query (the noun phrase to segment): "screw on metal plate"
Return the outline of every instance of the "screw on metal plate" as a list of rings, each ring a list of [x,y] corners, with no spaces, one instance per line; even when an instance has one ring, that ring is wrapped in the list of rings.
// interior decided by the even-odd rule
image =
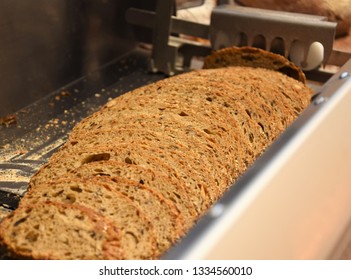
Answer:
[[[344,79],[350,76],[350,73],[346,71],[345,71],[341,72],[341,74],[339,75],[339,79]]]
[[[223,214],[225,208],[223,204],[219,203],[218,203],[212,207],[209,212],[209,215],[213,218],[217,218]]]
[[[322,96],[319,96],[315,98],[313,102],[314,106],[315,104],[316,106],[321,104],[327,101],[327,98],[326,98]]]

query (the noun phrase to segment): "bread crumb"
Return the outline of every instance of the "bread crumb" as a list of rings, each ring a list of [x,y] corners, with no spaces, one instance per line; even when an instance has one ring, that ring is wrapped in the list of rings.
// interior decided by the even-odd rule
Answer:
[[[24,155],[24,154],[28,153],[28,150],[24,148],[23,148],[19,150],[18,151],[19,156],[20,155]]]
[[[60,95],[61,93],[61,96],[68,96],[71,94],[67,91],[61,91]]]
[[[6,127],[10,127],[12,125],[17,125],[17,119],[15,115],[9,114],[11,115],[8,115],[2,118],[0,118],[0,125],[4,125]]]
[[[5,150],[10,148],[10,144],[7,143],[7,144],[0,146],[0,149],[4,149]]]

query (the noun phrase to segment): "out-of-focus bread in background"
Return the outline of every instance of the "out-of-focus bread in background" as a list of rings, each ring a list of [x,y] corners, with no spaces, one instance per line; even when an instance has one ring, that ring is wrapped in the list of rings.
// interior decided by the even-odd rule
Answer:
[[[336,39],[334,43],[334,49],[351,53],[351,0],[298,0],[294,1],[286,0],[233,0],[232,2],[245,6],[260,8],[302,13],[326,16],[331,21],[337,22]]]
[[[303,13],[319,15],[325,16],[331,21],[338,22],[337,31],[337,36],[343,36],[349,33],[351,24],[351,0],[298,0],[294,1],[286,0],[235,0],[239,4],[245,6],[276,10]]]
[[[267,9],[310,14],[326,16],[330,21],[334,21],[338,23],[337,30],[337,37],[333,47],[335,49],[351,53],[351,0],[298,0],[294,1],[286,0],[229,0],[225,1],[217,0],[204,0],[202,5],[186,9],[177,10],[177,16],[184,19],[206,24],[210,24],[210,18],[211,10],[215,7],[217,3],[223,3]],[[183,4],[179,2],[185,2],[188,0],[177,0],[177,3]]]

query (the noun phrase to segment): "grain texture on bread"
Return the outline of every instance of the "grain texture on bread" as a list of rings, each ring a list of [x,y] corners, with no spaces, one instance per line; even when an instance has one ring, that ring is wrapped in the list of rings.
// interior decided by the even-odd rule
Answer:
[[[30,184],[30,189],[34,188],[38,185],[49,181],[64,177],[69,172],[91,162],[106,161],[112,160],[120,162],[139,166],[156,170],[181,182],[187,194],[188,200],[198,215],[210,204],[208,195],[205,186],[199,182],[195,182],[193,178],[187,176],[187,170],[178,170],[153,154],[144,152],[148,150],[145,145],[130,145],[122,142],[122,144],[110,146],[96,146],[92,148],[75,149],[75,147],[69,150],[61,149],[61,156],[57,156],[54,160],[43,167],[38,173],[34,175]]]
[[[163,252],[169,248],[183,235],[185,230],[183,217],[178,212],[175,206],[169,201],[159,192],[154,190],[143,184],[120,177],[107,177],[101,176],[93,179],[104,184],[121,193],[127,197],[144,212],[146,217],[152,222],[155,233],[158,232],[155,236],[157,243],[158,252]]]
[[[110,160],[106,162],[100,162],[102,161],[88,163],[76,169],[69,172],[68,176],[82,178],[90,176],[95,177],[119,177],[134,181],[146,186],[160,193],[169,201],[173,202],[174,207],[176,207],[178,214],[182,217],[184,230],[188,230],[193,224],[192,221],[196,214],[188,197],[188,193],[180,182],[171,177],[161,173],[141,166],[113,160]],[[168,174],[172,172],[169,170]]]
[[[0,225],[0,245],[4,248],[8,258],[49,259],[57,260],[62,259],[121,259],[125,258],[120,242],[121,237],[121,233],[117,227],[106,218],[88,208],[76,205],[50,202],[38,202],[38,203],[21,207],[5,218]]]
[[[178,75],[131,91],[109,102],[98,111],[77,124],[73,129],[68,140],[30,180],[29,189],[14,214],[20,217],[29,209],[40,216],[44,204],[51,203],[95,213],[105,223],[118,231],[104,238],[116,240],[115,246],[99,245],[96,255],[90,253],[89,258],[153,259],[161,256],[186,233],[246,170],[297,117],[309,104],[311,90],[304,85],[304,76],[298,71],[293,72],[298,80],[276,71],[287,66],[291,67],[289,62],[251,50],[252,59],[236,57],[235,52],[215,53],[207,60],[206,67],[223,67],[221,59],[226,59],[231,66],[234,62],[246,65],[200,70]],[[14,234],[10,239],[4,231],[14,232],[14,224],[6,221],[0,225],[3,243],[10,251],[17,252],[17,257],[38,258],[50,258],[39,251],[35,252],[35,244],[31,247],[32,253],[25,254]],[[97,234],[95,242],[99,244],[109,244]],[[62,229],[68,228],[73,219],[70,215]],[[21,226],[29,229],[32,224],[24,220]],[[93,228],[100,222],[95,220],[87,223]],[[77,252],[71,258],[86,258]],[[67,238],[72,234],[68,229],[63,235]],[[243,47],[241,54],[249,52]],[[61,254],[54,258],[64,258]],[[105,250],[108,246],[113,252]],[[33,217],[35,222],[41,219]]]
[[[107,146],[114,145],[116,142],[125,143],[131,147],[134,145],[142,145],[147,147],[153,155],[162,158],[165,163],[171,158],[175,159],[178,154],[178,161],[183,159],[186,152],[187,159],[195,164],[191,166],[193,176],[196,176],[196,172],[200,177],[204,172],[209,173],[205,166],[214,166],[214,172],[212,176],[213,180],[213,184],[208,184],[208,188],[212,188],[211,192],[214,196],[211,200],[216,200],[220,191],[218,185],[222,183],[225,184],[229,184],[228,175],[228,171],[224,168],[219,158],[209,153],[204,154],[203,150],[199,149],[195,146],[188,147],[188,146],[184,144],[184,139],[178,139],[164,133],[158,132],[151,129],[137,128],[135,126],[132,128],[121,128],[115,127],[114,129],[89,132],[84,139],[71,139],[70,142],[74,147],[74,148],[92,146],[103,144]],[[94,142],[89,139],[98,139],[99,140]],[[168,163],[174,167],[175,167],[175,163]],[[201,181],[201,177],[197,180]],[[216,182],[222,180],[224,182]]]
[[[69,205],[77,205],[81,207],[87,208],[109,219],[114,226],[121,231],[120,245],[126,259],[153,259],[158,256],[155,232],[153,225],[144,212],[129,198],[120,192],[111,188],[107,185],[98,182],[90,181],[83,179],[65,178],[50,181],[45,184],[29,190],[27,194],[26,199],[21,202],[23,206],[35,205],[44,201],[63,203]]]

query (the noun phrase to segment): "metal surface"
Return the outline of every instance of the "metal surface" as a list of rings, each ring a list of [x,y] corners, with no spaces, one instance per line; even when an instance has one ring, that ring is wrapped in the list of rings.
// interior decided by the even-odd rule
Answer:
[[[97,69],[106,63],[127,52],[135,46],[135,40],[132,33],[132,28],[126,23],[124,18],[125,10],[134,4],[137,8],[140,1],[122,0],[111,1],[99,0],[89,0],[85,1],[73,0],[54,0],[50,1],[40,0],[2,0],[0,6],[0,118],[15,112],[33,102],[67,84]],[[151,1],[145,1],[144,6],[152,5]]]
[[[175,65],[175,61],[177,49],[174,47],[168,44],[171,30],[171,17],[174,12],[174,0],[164,0],[162,1],[157,1],[156,9],[155,14],[155,19],[153,29],[153,33],[151,65],[151,70],[154,72],[158,72],[160,71],[172,75],[174,74]]]
[[[211,50],[209,43],[206,44],[197,42],[193,40],[184,39],[183,35],[207,39],[209,38],[209,25],[178,19],[175,15],[176,13],[173,0],[166,1],[157,1],[155,10],[150,10],[131,8],[127,10],[126,17],[127,21],[134,25],[145,27],[151,29],[153,33],[152,48],[152,54],[150,62],[150,68],[153,73],[162,72],[171,75],[190,69],[192,58],[198,56],[204,56],[210,54]]]
[[[157,21],[158,19],[157,12],[134,8],[129,8],[126,13],[126,18],[128,22],[134,25],[142,26],[156,31],[153,38],[153,53],[150,60],[150,68],[153,73],[162,72],[168,75],[173,75],[178,72],[186,71],[190,68],[192,59],[197,56],[201,56],[203,57],[211,53],[210,45],[193,41],[176,36],[172,36],[171,34],[184,34],[201,38],[208,38],[209,34],[209,26],[206,25],[178,19],[174,16],[170,16],[169,9],[167,13],[162,12],[162,17],[167,18],[167,25],[160,25]]]
[[[189,62],[196,54],[205,55],[210,53],[211,49],[217,49],[230,46],[240,46],[247,45],[262,48],[288,57],[293,49],[295,54],[302,52],[301,58],[297,58],[301,64],[307,67],[309,58],[317,54],[321,56],[320,61],[315,61],[315,65],[309,65],[310,70],[318,68],[321,64],[325,65],[331,55],[335,35],[336,23],[326,21],[325,17],[294,13],[272,11],[232,5],[221,5],[214,8],[208,16],[211,17],[210,25],[177,18],[173,13],[173,1],[158,1],[155,11],[131,8],[127,11],[126,18],[129,23],[153,29],[151,68],[153,72],[163,72],[172,75],[189,67]],[[340,52],[334,52],[331,61],[338,63],[350,56]],[[183,38],[189,36],[204,39],[200,44]],[[310,53],[310,49],[316,42],[319,47]],[[205,43],[208,39],[211,44]]]
[[[171,27],[170,31],[168,31],[167,36],[167,40],[170,33],[181,34],[185,34],[196,37],[205,39],[209,39],[209,27],[208,25],[179,19],[175,16],[171,15],[169,23]],[[156,24],[155,19],[156,21],[156,13],[153,11],[149,11],[135,8],[131,8],[126,11],[126,18],[129,23],[142,26],[149,28],[153,28]]]
[[[275,52],[280,52],[288,58],[291,47],[294,42],[301,42],[303,46],[304,57],[304,61],[306,61],[310,45],[315,42],[321,43],[324,48],[324,63],[326,63],[330,54],[332,51],[335,34],[336,23],[326,21],[326,18],[319,16],[258,9],[231,5],[223,5],[215,8],[212,13],[211,18],[211,27],[210,31],[211,37],[211,44],[214,49],[217,49],[229,46],[241,46],[245,45],[258,47]]]
[[[203,4],[205,0],[175,0],[177,8],[178,9],[188,9],[190,8],[199,6]]]
[[[345,258],[345,244],[351,244],[350,226],[351,216],[350,208],[351,198],[351,174],[349,170],[351,163],[351,132],[346,126],[351,120],[351,60],[321,88],[320,93],[313,103],[298,119],[254,164],[235,185],[209,212],[178,246],[174,248],[166,255],[164,259],[318,259]]]
[[[8,210],[15,209],[21,197],[27,188],[29,179],[65,141],[68,133],[78,121],[97,110],[110,99],[132,89],[165,77],[162,75],[151,74],[147,71],[149,51],[138,48],[95,71],[65,86],[35,102],[15,114],[16,123],[8,126],[0,126],[0,220],[2,211],[5,215]]]
[[[209,35],[209,25],[197,23],[178,19],[174,14],[173,1],[169,1],[158,1],[155,11],[135,8],[128,9],[126,13],[126,19],[131,24],[148,28],[153,31],[152,50],[152,55],[150,61],[150,68],[153,73],[162,72],[168,75],[173,75],[178,72],[189,69],[191,59],[195,56],[203,56],[207,55],[211,52],[210,45],[182,38],[180,35],[185,35],[208,39]]]

